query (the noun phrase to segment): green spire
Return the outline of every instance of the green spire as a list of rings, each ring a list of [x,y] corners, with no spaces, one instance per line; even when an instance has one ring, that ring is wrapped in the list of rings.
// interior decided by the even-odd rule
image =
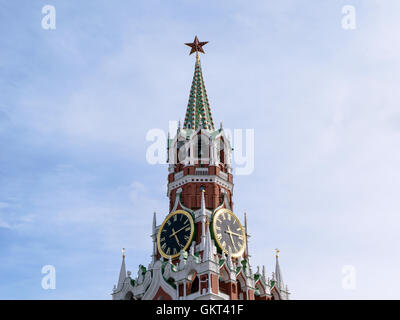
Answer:
[[[183,127],[185,129],[191,129],[196,130],[200,128],[211,130],[215,130],[212,117],[207,95],[204,82],[199,58],[196,51],[196,61],[194,74],[187,109]]]

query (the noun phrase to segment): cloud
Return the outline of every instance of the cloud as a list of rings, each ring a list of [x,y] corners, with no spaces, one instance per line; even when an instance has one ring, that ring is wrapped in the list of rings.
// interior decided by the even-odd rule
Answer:
[[[235,176],[234,211],[240,217],[247,210],[251,238],[250,243],[253,265],[265,264],[271,273],[274,263],[273,249],[280,247],[283,276],[296,298],[360,298],[395,297],[399,281],[395,271],[400,262],[397,245],[400,241],[396,227],[398,223],[399,158],[400,96],[396,86],[399,81],[398,2],[356,4],[358,27],[353,31],[341,30],[341,4],[311,2],[306,5],[290,1],[254,3],[250,6],[228,1],[216,4],[209,2],[200,10],[193,10],[196,5],[185,1],[180,8],[164,4],[135,4],[115,12],[112,4],[56,5],[62,19],[53,33],[27,28],[27,24],[38,25],[35,4],[18,19],[13,14],[1,23],[13,26],[13,38],[4,33],[5,49],[0,53],[6,83],[0,83],[5,93],[0,110],[0,227],[7,238],[0,248],[4,263],[0,266],[3,283],[0,293],[18,298],[51,297],[39,287],[41,265],[50,263],[57,265],[60,284],[55,297],[106,298],[118,274],[121,247],[127,248],[129,268],[150,262],[152,213],[156,209],[159,223],[168,212],[168,200],[165,195],[167,168],[145,163],[146,131],[152,128],[168,128],[168,120],[183,119],[193,71],[193,58],[187,56],[183,43],[192,39],[194,34],[210,42],[201,58],[203,71],[214,119],[223,121],[226,128],[255,128],[255,171],[251,176]],[[341,288],[342,268],[346,264],[355,265],[359,277],[357,291],[350,293]],[[8,3],[7,12],[22,14]],[[17,274],[22,283],[7,282]],[[86,287],[78,294],[75,287]],[[24,293],[17,285],[24,285]]]
[[[9,206],[9,204],[5,202],[0,202],[0,210],[5,209],[3,208],[8,208]]]
[[[10,225],[2,219],[0,217],[0,228],[4,228],[11,229]]]

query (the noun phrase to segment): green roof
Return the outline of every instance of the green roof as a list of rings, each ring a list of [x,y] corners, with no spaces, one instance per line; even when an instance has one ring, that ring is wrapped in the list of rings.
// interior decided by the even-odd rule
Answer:
[[[210,107],[206,91],[202,73],[200,61],[198,57],[196,59],[195,69],[191,89],[185,118],[183,128],[196,130],[202,128],[209,130],[215,130]]]

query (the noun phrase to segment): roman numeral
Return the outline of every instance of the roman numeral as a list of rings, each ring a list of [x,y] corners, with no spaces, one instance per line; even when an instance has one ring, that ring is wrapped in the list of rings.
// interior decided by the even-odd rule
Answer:
[[[160,238],[160,242],[164,242],[165,241],[165,237],[161,237],[163,238]]]
[[[169,219],[167,222],[168,226],[172,225],[171,224],[171,221]]]
[[[187,235],[185,235],[184,238],[187,242],[189,240],[189,236]]]
[[[175,247],[173,250],[173,253],[174,255],[177,254],[177,251]]]
[[[161,248],[163,251],[166,247],[166,243],[163,243],[161,247]]]
[[[166,252],[166,254],[168,254],[169,256],[170,252],[170,248],[168,248]]]
[[[176,214],[174,217],[174,222],[176,222],[178,217],[177,216]]]

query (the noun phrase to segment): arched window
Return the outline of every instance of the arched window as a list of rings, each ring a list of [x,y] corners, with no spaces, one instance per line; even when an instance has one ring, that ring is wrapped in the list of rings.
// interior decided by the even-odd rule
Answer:
[[[219,138],[221,139],[218,139],[218,145],[217,143],[218,153],[219,161],[223,164],[225,164],[225,150],[224,152],[225,146],[223,138]]]
[[[223,277],[219,277],[219,291],[221,292],[229,295],[229,293],[228,284],[221,278]]]
[[[194,157],[199,164],[203,164],[208,163],[209,159],[210,150],[210,143],[209,139],[206,135],[199,133],[193,140],[193,153]]]
[[[199,279],[197,275],[192,282],[191,287],[190,293],[195,293],[199,291]]]

